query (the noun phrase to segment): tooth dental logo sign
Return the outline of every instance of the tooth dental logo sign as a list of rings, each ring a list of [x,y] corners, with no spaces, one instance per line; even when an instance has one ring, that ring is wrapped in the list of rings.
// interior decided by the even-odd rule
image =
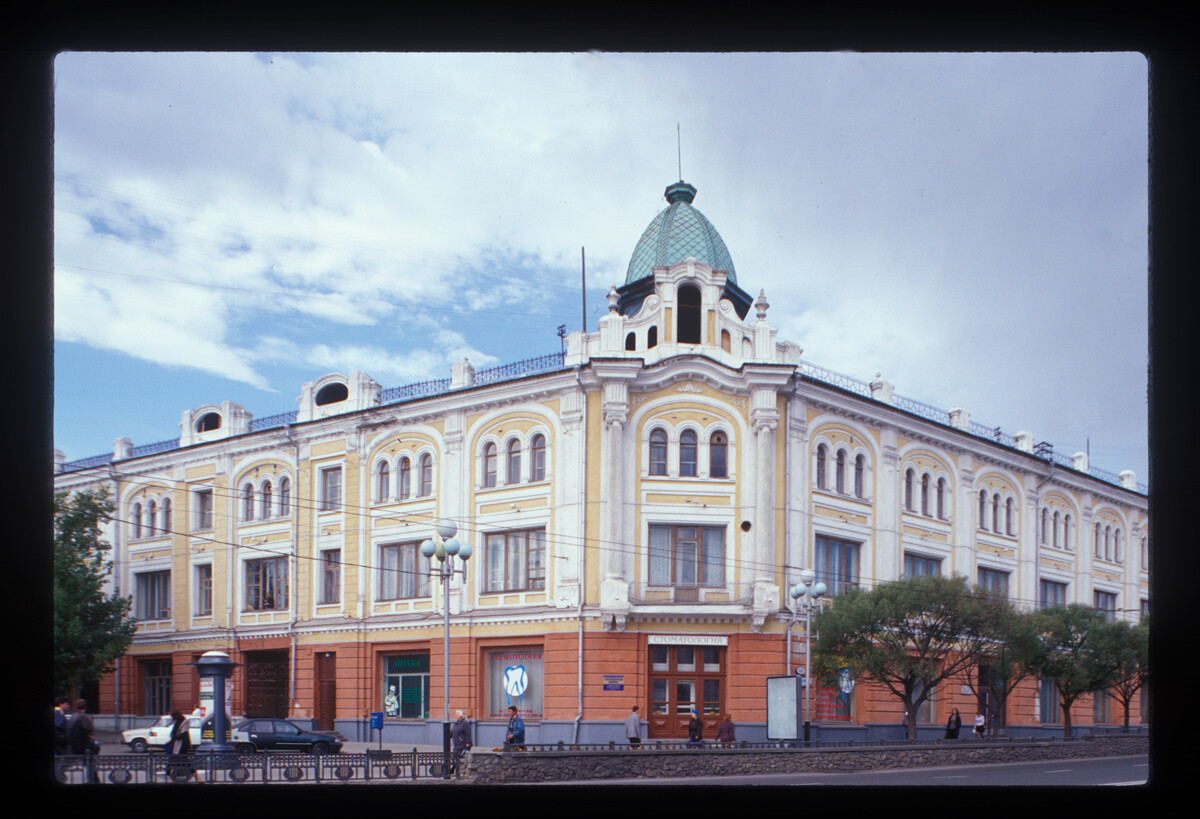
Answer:
[[[514,697],[519,701],[528,687],[529,679],[525,667],[521,665],[505,667],[503,674],[503,686],[508,703],[512,705]]]

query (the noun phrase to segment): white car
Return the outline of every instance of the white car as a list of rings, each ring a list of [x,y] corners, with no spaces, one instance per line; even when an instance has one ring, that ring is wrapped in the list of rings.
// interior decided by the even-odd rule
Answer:
[[[134,752],[145,752],[153,748],[165,748],[169,741],[173,723],[171,715],[165,715],[153,725],[148,728],[131,729],[122,732],[123,741]],[[200,727],[202,716],[201,711],[195,711],[186,718],[190,739],[193,749],[200,744]]]

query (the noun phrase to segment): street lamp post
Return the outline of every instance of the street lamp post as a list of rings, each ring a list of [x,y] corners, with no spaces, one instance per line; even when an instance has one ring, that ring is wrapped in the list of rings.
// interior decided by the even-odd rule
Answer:
[[[820,600],[827,591],[826,585],[820,582],[814,583],[816,576],[812,570],[804,569],[800,574],[800,582],[790,588],[789,593],[795,603],[795,609],[792,614],[792,623],[795,623],[801,612],[804,612],[805,624],[804,708],[803,739],[808,743],[810,736],[810,690],[812,685],[811,662],[810,652],[811,648],[811,612],[820,607]]]
[[[444,590],[444,662],[443,666],[444,694],[443,747],[444,752],[443,769],[443,778],[449,779],[451,752],[450,743],[451,731],[449,697],[450,584],[450,580],[456,572],[466,578],[466,562],[473,552],[470,543],[461,543],[454,537],[457,532],[457,525],[447,519],[438,524],[434,537],[421,543],[420,548],[421,554],[427,558],[437,557],[439,562],[436,567],[431,566],[431,576],[439,578]],[[455,569],[454,559],[456,555],[463,564]]]

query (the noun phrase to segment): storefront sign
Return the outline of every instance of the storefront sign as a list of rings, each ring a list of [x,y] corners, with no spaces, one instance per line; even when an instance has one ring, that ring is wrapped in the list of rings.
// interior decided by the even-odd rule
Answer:
[[[728,636],[702,635],[648,635],[647,640],[648,645],[679,645],[702,646],[728,646]]]

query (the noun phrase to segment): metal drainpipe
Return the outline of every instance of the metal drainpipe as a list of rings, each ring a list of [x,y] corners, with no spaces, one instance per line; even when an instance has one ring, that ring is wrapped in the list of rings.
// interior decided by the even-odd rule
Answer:
[[[577,715],[575,719],[573,734],[573,744],[578,744],[579,734],[583,711],[583,677],[584,635],[583,612],[585,593],[586,539],[581,546],[581,556],[579,568],[578,635],[577,684]],[[587,450],[586,437],[583,456],[584,498],[583,510],[585,533],[587,511],[586,496]],[[574,371],[577,387],[583,391],[580,381],[580,366],[576,364]],[[585,402],[583,423],[586,431],[586,393],[584,393]]]

